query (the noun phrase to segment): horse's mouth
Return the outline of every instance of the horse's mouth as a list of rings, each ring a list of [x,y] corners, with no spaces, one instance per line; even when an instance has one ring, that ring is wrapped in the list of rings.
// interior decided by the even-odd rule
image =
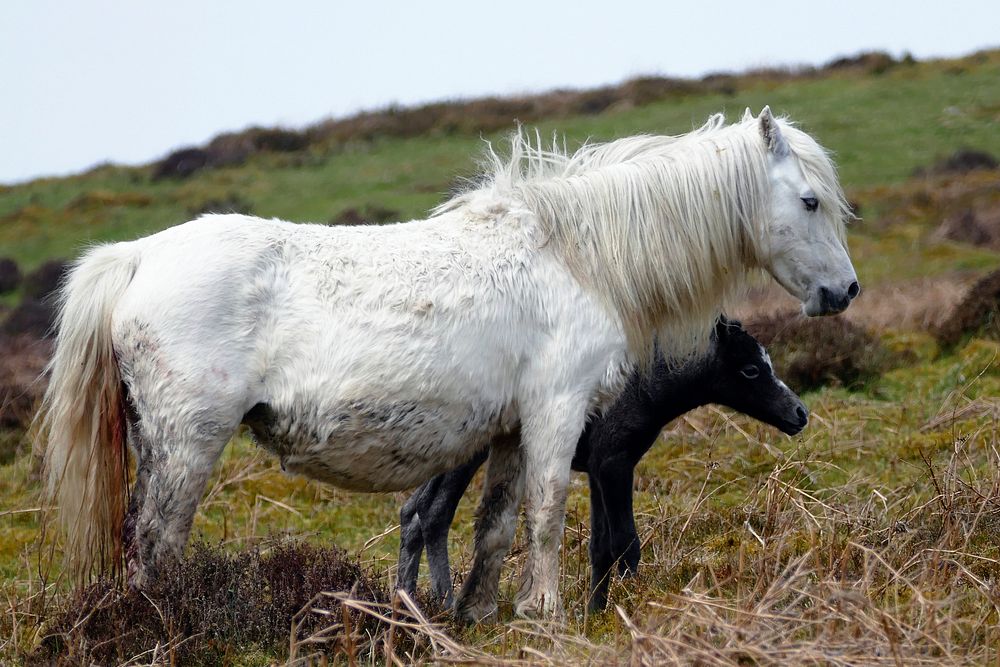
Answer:
[[[811,294],[808,300],[803,303],[803,313],[810,317],[835,315],[846,310],[854,299],[861,291],[857,281],[853,281],[849,286],[840,290],[835,290],[824,287],[819,288]]]
[[[794,436],[800,433],[804,429],[808,422],[806,421],[801,422],[783,421],[778,427],[782,432],[789,436]]]
[[[784,433],[790,436],[794,436],[801,432],[808,424],[808,409],[803,406],[798,406],[795,410],[794,417],[780,419],[775,425]]]

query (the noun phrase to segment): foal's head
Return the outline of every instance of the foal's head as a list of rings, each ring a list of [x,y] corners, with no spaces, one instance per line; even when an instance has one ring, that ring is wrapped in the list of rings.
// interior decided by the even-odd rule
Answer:
[[[808,410],[796,394],[775,375],[769,356],[763,346],[752,336],[743,329],[740,322],[722,317],[716,325],[713,344],[713,351],[708,358],[709,397],[712,402],[724,405],[778,428],[789,435],[795,435],[807,425]]]

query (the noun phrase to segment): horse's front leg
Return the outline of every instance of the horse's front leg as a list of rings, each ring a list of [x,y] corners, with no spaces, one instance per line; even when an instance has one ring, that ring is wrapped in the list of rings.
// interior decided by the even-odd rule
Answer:
[[[456,618],[466,622],[478,622],[496,611],[500,571],[503,560],[509,550],[515,532],[518,512],[524,484],[525,469],[523,451],[516,434],[495,439],[491,444],[486,475],[481,503],[477,511],[473,564],[457,598],[455,608]]]
[[[565,518],[565,505],[573,455],[585,422],[586,401],[568,399],[548,402],[547,409],[535,411],[523,420],[522,429],[526,463],[527,534],[529,542],[529,552],[515,604],[515,611],[519,616],[559,615],[562,611],[559,593],[559,553]]]
[[[591,567],[591,576],[590,599],[588,607],[591,612],[603,611],[606,606],[611,570],[614,564],[614,559],[611,555],[610,529],[601,490],[595,474],[590,474],[589,478],[591,505],[591,533],[589,547],[589,551]]]

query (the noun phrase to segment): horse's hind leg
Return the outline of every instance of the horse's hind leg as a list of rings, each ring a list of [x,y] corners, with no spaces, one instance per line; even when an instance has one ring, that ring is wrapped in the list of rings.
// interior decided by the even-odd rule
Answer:
[[[455,611],[458,618],[467,622],[477,622],[496,611],[500,571],[503,560],[508,552],[515,533],[519,506],[524,485],[524,458],[518,434],[495,439],[491,445],[482,499],[477,514],[473,564],[456,601]]]
[[[156,579],[166,564],[180,556],[186,543],[197,507],[214,466],[235,428],[235,422],[232,428],[213,433],[190,433],[188,437],[168,441],[148,440],[144,460],[139,468],[141,476],[137,478],[137,503],[135,507],[134,530],[134,547],[138,562],[131,584],[139,588]]]

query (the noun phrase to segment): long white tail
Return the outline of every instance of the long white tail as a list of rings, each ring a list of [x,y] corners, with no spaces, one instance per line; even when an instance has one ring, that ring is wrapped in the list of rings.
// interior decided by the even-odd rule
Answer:
[[[35,423],[37,427],[36,447],[44,447],[46,489],[49,500],[55,503],[66,540],[65,552],[68,570],[82,579],[121,561],[121,529],[128,500],[128,464],[124,396],[112,341],[111,321],[114,307],[129,284],[139,262],[135,244],[125,243],[94,247],[77,262],[60,291],[59,315],[55,351],[49,366],[50,381]]]

